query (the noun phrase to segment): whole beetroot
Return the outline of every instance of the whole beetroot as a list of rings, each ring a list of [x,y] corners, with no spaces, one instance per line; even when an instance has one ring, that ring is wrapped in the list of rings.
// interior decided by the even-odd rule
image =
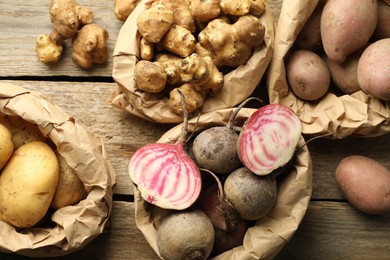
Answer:
[[[211,253],[215,238],[214,228],[211,222],[204,212],[198,209],[190,209],[192,210],[176,211],[164,218],[157,231],[157,246],[162,257],[166,260],[201,260],[206,259]]]
[[[277,196],[277,186],[275,178],[271,176],[260,176],[256,175],[246,168],[242,167],[229,174],[224,183],[224,193],[227,199],[232,206],[238,213],[242,219],[249,220],[258,220],[264,217],[275,205]]]

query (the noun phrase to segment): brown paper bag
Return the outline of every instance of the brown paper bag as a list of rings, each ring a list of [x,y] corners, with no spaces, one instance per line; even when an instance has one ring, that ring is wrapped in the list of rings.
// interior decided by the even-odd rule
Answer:
[[[115,89],[110,98],[110,103],[114,106],[124,110],[132,114],[145,119],[160,123],[175,123],[182,122],[182,116],[176,114],[170,111],[168,105],[168,97],[162,94],[151,94],[145,93],[136,89],[133,77],[134,67],[139,58],[139,43],[140,35],[137,31],[136,20],[139,14],[145,9],[145,4],[151,0],[142,0],[137,6],[126,21],[120,31],[117,40],[114,52],[113,63],[113,77],[117,84]],[[243,101],[251,95],[260,82],[271,59],[274,45],[274,19],[270,8],[267,4],[266,12],[261,16],[261,21],[264,25],[266,29],[264,43],[256,48],[253,55],[247,63],[230,72],[223,77],[225,83],[221,92],[214,96],[208,96],[202,108],[202,113],[224,108],[232,107]]]
[[[302,137],[298,145],[300,147],[304,146],[302,150],[298,155],[296,163],[292,172],[286,172],[286,176],[278,183],[278,195],[276,204],[270,213],[264,218],[256,222],[255,226],[248,229],[245,236],[243,245],[228,251],[215,257],[214,260],[238,259],[242,260],[251,259],[272,259],[292,237],[299,225],[307,209],[311,197],[312,187],[312,166],[310,154]],[[161,220],[169,211],[150,204],[144,201],[135,187],[135,213],[136,223],[148,242],[156,253],[160,256],[157,246],[157,228]],[[201,115],[196,129],[199,131],[217,125],[226,125],[229,119],[233,109],[222,109]],[[172,142],[179,137],[182,125],[182,123],[167,132],[157,141],[160,143],[168,143]],[[244,108],[239,111],[236,121],[242,124],[256,109]],[[197,119],[198,118],[189,119],[189,132],[193,132]]]
[[[288,53],[301,29],[317,5],[318,0],[313,1],[305,0],[292,0],[290,1],[283,1],[283,3],[275,34],[275,48],[274,53],[267,76],[267,83],[270,102],[282,104],[292,108],[302,121],[302,132],[305,134],[317,134],[334,133],[334,138],[343,138],[353,134],[364,136],[376,136],[385,134],[390,132],[390,101],[385,102],[369,96],[360,91],[350,95],[339,95],[329,92],[323,98],[316,102],[307,102],[300,99],[291,91],[287,82],[284,59]]]
[[[86,129],[65,113],[56,105],[49,102],[40,93],[28,90],[12,84],[0,83],[0,119],[6,115],[19,117],[28,122],[37,126],[44,136],[50,139],[55,145],[59,153],[64,157],[68,164],[73,169],[84,184],[88,194],[87,198],[75,205],[63,207],[51,214],[52,227],[35,227],[22,229],[18,231],[7,223],[0,221],[0,251],[8,253],[13,252],[23,255],[35,257],[49,257],[66,255],[83,247],[100,234],[109,226],[109,219],[112,207],[113,188],[116,182],[116,176],[100,137]]]

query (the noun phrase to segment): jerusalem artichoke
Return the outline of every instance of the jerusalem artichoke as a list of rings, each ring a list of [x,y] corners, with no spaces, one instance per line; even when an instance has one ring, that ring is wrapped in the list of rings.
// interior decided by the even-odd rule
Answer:
[[[183,114],[183,108],[181,100],[181,96],[178,90],[180,90],[183,95],[184,95],[188,113],[194,112],[197,109],[203,106],[205,98],[205,96],[207,92],[203,91],[198,91],[196,86],[188,83],[174,89],[170,92],[170,98],[168,103],[169,105],[170,110],[174,113],[181,115]]]
[[[72,44],[72,58],[75,63],[79,66],[86,69],[91,68],[93,64],[103,64],[107,62],[108,58],[107,39],[108,41],[109,36],[108,32],[104,28],[93,23],[83,26],[73,39]]]
[[[190,4],[189,0],[160,0],[160,2],[164,3],[168,9],[172,11],[174,16],[174,24],[184,27],[192,33],[195,33],[196,29],[196,22],[194,18],[190,9]]]
[[[191,13],[194,19],[200,22],[208,22],[216,18],[221,13],[220,2],[219,0],[191,0],[190,7]]]
[[[174,22],[174,16],[172,11],[167,8],[165,4],[161,3],[157,3],[159,4],[154,5],[140,13],[137,19],[137,26],[138,30],[143,37],[148,41],[154,43],[158,43],[162,38],[170,29]]]
[[[252,48],[262,43],[264,39],[265,28],[259,19],[252,15],[243,15],[234,24],[230,24],[221,19],[215,19],[210,22],[204,30],[199,33],[198,38],[200,45],[209,51],[214,60],[215,64],[219,67],[223,66],[234,67],[244,64],[249,59],[252,54]]]
[[[174,24],[165,35],[157,45],[157,48],[167,50],[172,53],[176,54],[184,58],[192,54],[194,50],[196,39],[194,35],[187,29],[181,26]]]
[[[140,0],[115,0],[114,3],[114,12],[117,19],[124,22],[125,21],[126,21],[128,17],[139,3],[142,1]]]
[[[50,18],[53,25],[54,29],[50,35],[51,39],[58,44],[62,44],[66,39],[71,39],[76,34],[78,29],[82,26],[87,24],[92,23],[94,17],[92,11],[81,6],[74,0],[51,0],[49,8]]]
[[[62,52],[63,48],[61,44],[57,44],[53,41],[51,39],[48,34],[43,34],[39,36],[38,36],[35,48],[35,50],[37,54],[40,61],[45,62],[54,62],[58,61],[61,57]]]
[[[167,75],[165,72],[164,67],[157,62],[153,62],[145,60],[141,60],[136,63],[134,71],[134,79],[136,83],[137,88],[144,91],[151,93],[158,93],[162,91],[165,87],[167,79]]]

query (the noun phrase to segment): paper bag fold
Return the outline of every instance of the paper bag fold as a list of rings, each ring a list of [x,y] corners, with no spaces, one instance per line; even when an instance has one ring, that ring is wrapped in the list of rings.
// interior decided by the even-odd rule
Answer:
[[[74,205],[61,208],[50,215],[54,227],[40,227],[39,224],[35,227],[18,230],[0,220],[0,251],[8,253],[13,252],[23,255],[35,257],[49,257],[66,255],[83,247],[109,227],[109,222],[112,205],[113,188],[116,182],[116,175],[107,154],[101,138],[88,130],[74,119],[66,114],[61,108],[45,99],[39,92],[31,91],[15,85],[6,83],[0,83],[0,115],[16,116],[37,126],[44,136],[50,138],[60,153],[82,181],[89,192],[87,198]]]

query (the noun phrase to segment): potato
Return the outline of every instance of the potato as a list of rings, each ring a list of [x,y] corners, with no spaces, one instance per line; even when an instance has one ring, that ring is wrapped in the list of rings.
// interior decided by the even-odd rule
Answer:
[[[326,60],[334,85],[344,93],[347,94],[351,94],[360,90],[360,88],[357,77],[357,68],[360,57],[364,49],[363,48],[349,55],[344,62],[340,63],[334,61],[328,58],[328,56]]]
[[[16,227],[22,228],[31,227],[38,223],[45,215],[53,198],[58,183],[59,175],[59,164],[56,155],[50,146],[43,142],[34,141],[26,144],[17,149],[13,154],[0,175],[0,219]]]
[[[330,84],[330,72],[325,62],[321,58],[321,57],[314,52],[302,49],[293,51],[287,58],[286,63],[286,74],[288,82],[295,95],[304,100],[313,101],[318,99],[325,95],[329,88]]]
[[[294,43],[294,47],[297,49],[304,49],[314,51],[318,50],[322,43],[321,38],[321,33],[320,26],[321,16],[324,5],[325,2],[320,1],[312,13],[299,33]]]
[[[4,125],[4,126],[8,128],[12,135],[12,140],[14,144],[14,150],[18,149],[22,145],[32,141],[39,141],[46,142],[50,139],[44,137],[36,125],[24,120],[20,117],[16,116],[3,115],[0,119],[0,123]]]
[[[389,38],[390,36],[390,3],[388,4],[387,4],[383,1],[378,1],[378,20],[376,29],[374,34],[377,38],[378,39]]]
[[[12,136],[10,131],[4,125],[0,124],[0,170],[3,168],[13,153],[14,147],[12,140]]]
[[[77,175],[74,169],[69,166],[64,157],[62,157],[56,150],[56,154],[59,164],[60,170],[59,175],[59,179],[58,183],[53,199],[51,203],[51,207],[56,210],[63,207],[70,205],[76,204],[87,196],[87,192],[84,187],[83,183]]]
[[[378,18],[378,5],[376,0],[345,0],[341,1],[337,0],[328,0],[325,5],[321,17],[321,34],[322,42],[326,55],[331,59],[337,62],[343,62],[348,55],[366,45],[370,38],[373,34],[377,24]]]
[[[390,100],[390,38],[386,38],[377,41],[371,44],[365,49],[360,58],[358,63],[357,74],[359,84],[361,89],[366,93],[371,96],[384,100]]]
[[[341,160],[336,169],[335,173],[336,181],[341,191],[345,196],[349,203],[359,210],[369,214],[382,214],[390,212],[390,171],[378,162],[368,157],[357,155],[352,155]]]

